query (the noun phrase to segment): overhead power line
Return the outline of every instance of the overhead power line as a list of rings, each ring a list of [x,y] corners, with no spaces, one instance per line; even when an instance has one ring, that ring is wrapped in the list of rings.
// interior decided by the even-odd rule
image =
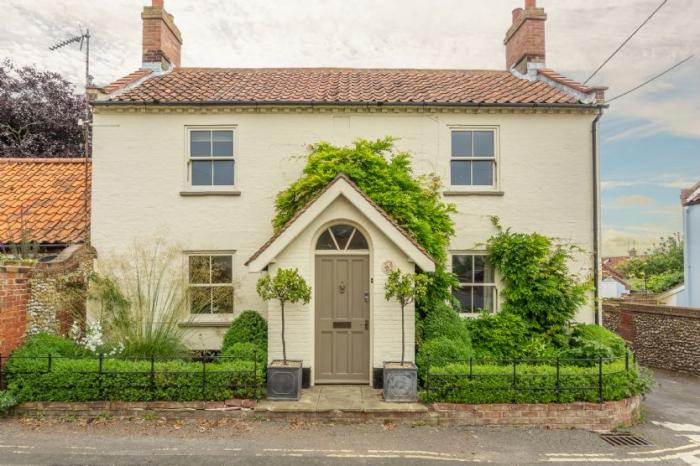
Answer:
[[[677,63],[671,67],[635,87],[616,96],[606,101],[609,103],[615,100],[625,96],[641,88],[671,71],[680,66],[694,57],[694,55],[691,55]]]
[[[635,29],[607,59],[583,82],[584,85],[588,83],[610,60],[633,38],[662,7],[666,4],[668,0],[663,0],[661,4],[647,17],[643,23]]]

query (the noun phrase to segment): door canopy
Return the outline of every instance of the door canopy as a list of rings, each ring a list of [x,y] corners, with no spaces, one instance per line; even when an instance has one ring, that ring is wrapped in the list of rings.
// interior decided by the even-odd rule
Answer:
[[[380,207],[375,203],[346,175],[341,173],[304,207],[279,231],[266,242],[246,263],[251,272],[260,272],[301,233],[338,198],[342,196],[356,208],[380,231],[388,238],[413,262],[425,272],[435,271],[435,261],[427,251],[405,230],[399,225]],[[342,251],[356,249],[369,249],[367,239],[356,227],[346,224],[338,224],[331,226],[321,234],[316,245],[316,250],[333,250]]]

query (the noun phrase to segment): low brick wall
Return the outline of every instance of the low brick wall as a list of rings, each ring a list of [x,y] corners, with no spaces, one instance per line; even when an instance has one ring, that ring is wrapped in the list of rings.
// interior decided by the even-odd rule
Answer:
[[[465,404],[435,403],[429,406],[429,411],[393,411],[389,409],[376,411],[350,410],[296,411],[292,409],[288,410],[273,411],[256,409],[256,402],[251,400],[230,400],[223,402],[93,402],[33,402],[23,403],[13,409],[14,415],[69,416],[98,417],[106,416],[142,417],[152,415],[168,418],[203,417],[266,418],[272,420],[326,423],[377,423],[416,424],[448,426],[521,426],[545,428],[608,430],[623,426],[631,426],[639,417],[640,397],[636,396],[625,400],[601,403],[537,404]]]
[[[639,362],[644,366],[667,369],[700,375],[700,308],[690,308],[633,303],[620,300],[605,300],[603,307],[603,325],[623,337],[632,347]]]
[[[619,427],[632,425],[639,417],[641,398],[637,396],[625,400],[600,403],[593,403],[583,402],[559,404],[465,404],[435,403],[432,407],[439,417],[439,425],[454,426],[526,426],[548,428],[599,430],[609,430]]]

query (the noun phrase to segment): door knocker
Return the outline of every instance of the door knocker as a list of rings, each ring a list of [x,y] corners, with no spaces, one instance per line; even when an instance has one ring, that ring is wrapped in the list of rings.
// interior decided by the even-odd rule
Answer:
[[[341,281],[339,287],[339,293],[344,295],[346,287],[343,281]]]

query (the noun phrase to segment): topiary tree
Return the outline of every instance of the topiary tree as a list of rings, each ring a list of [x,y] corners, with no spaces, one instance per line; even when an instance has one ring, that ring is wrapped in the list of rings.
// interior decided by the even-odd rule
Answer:
[[[291,303],[302,302],[308,305],[311,295],[311,289],[306,283],[303,277],[300,276],[297,269],[282,269],[278,270],[274,276],[267,275],[259,279],[256,285],[257,292],[262,299],[266,301],[277,300],[280,304],[282,329],[281,333],[284,365],[287,365],[285,334],[285,303]]]
[[[422,274],[408,273],[404,274],[398,269],[389,272],[387,280],[385,284],[385,298],[388,302],[393,299],[399,302],[401,309],[401,323],[402,337],[401,360],[401,366],[404,366],[405,354],[405,307],[426,294],[430,280],[426,275]]]

